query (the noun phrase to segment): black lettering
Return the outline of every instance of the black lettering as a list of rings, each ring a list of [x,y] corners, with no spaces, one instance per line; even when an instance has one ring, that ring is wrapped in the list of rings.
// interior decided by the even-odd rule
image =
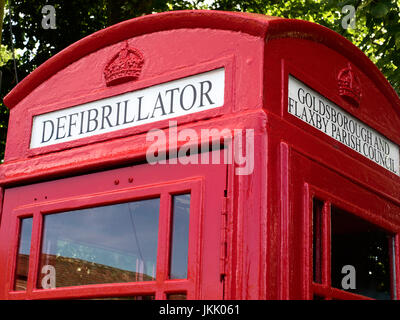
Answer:
[[[349,121],[349,129],[352,135],[353,134],[354,136],[355,132],[355,129],[356,127],[354,122],[351,118]]]
[[[134,121],[134,117],[133,116],[132,120],[128,121],[127,118],[128,108],[128,104],[129,100],[125,100],[124,103],[125,103],[124,108],[124,120],[123,124],[132,123]]]
[[[197,95],[195,87],[193,85],[189,84],[190,85],[186,85],[182,90],[180,97],[180,102],[181,108],[185,110],[186,111],[190,110],[194,105],[197,97]],[[185,108],[184,105],[184,93],[186,89],[186,88],[191,87],[193,91],[193,99],[192,104],[189,108]]]
[[[105,129],[104,125],[105,123],[105,119],[107,122],[109,127],[113,127],[113,126],[110,122],[109,117],[112,111],[112,109],[110,105],[104,105],[106,106],[102,106],[102,120],[101,129]],[[107,107],[107,114],[106,116],[105,111]]]
[[[120,109],[120,106],[121,102],[117,102],[117,111],[116,118],[116,122],[115,126],[119,126]]]
[[[348,124],[348,119],[345,114],[344,116],[343,114],[343,126],[346,131],[349,131],[347,124]]]
[[[76,121],[74,122],[73,123],[72,116],[76,115],[77,116],[80,114],[76,113],[72,113],[74,114],[70,114],[69,117],[69,122],[68,137],[71,137],[72,135],[71,130],[72,126],[76,127],[76,123],[77,125]]]
[[[329,109],[331,110],[331,119],[332,123],[336,123],[337,122],[336,115],[337,114],[335,109],[333,108]]]
[[[384,142],[384,146],[385,154],[388,155],[389,155],[390,151],[390,147],[388,143],[385,141]]]
[[[155,104],[151,118],[155,117],[154,116],[154,114],[157,109],[161,109],[162,113],[163,116],[167,115],[166,114],[164,107],[163,101],[162,100],[161,93],[159,93]]]
[[[339,127],[343,127],[343,117],[341,113],[339,112],[337,112],[337,122],[339,126]]]
[[[367,157],[369,157],[368,154],[368,144],[364,142],[362,150],[364,155]]]
[[[305,102],[307,107],[310,108],[312,107],[313,99],[313,95],[312,97],[310,93],[307,93],[305,99],[306,97]]]
[[[298,101],[302,104],[304,104],[304,90],[303,88],[299,88],[298,93]]]
[[[293,109],[294,105],[296,102],[295,100],[289,97],[288,100],[289,113],[293,114]]]
[[[87,128],[87,132],[92,132],[96,130],[98,126],[98,122],[97,120],[98,114],[98,110],[96,109],[91,109],[89,110],[88,111],[88,117]],[[95,123],[95,125],[91,130],[90,128],[91,121]],[[91,116],[93,111],[95,115],[94,117]]]
[[[315,127],[316,127],[316,125],[314,121],[314,118],[315,112],[312,112],[310,108],[309,112],[310,116],[310,119],[308,123]]]
[[[84,115],[85,111],[82,111],[81,114],[81,118],[80,133],[78,134],[82,134],[83,132],[83,127],[84,121],[83,123]]]
[[[326,105],[326,110],[327,118],[328,122],[331,118],[331,110],[330,112],[331,108],[329,105]]]
[[[207,96],[206,97],[210,105],[214,104],[210,98],[208,94],[212,88],[212,83],[209,81],[208,80],[200,82],[201,87],[200,88],[200,103],[199,107],[200,107],[204,106],[203,101],[203,96]],[[203,89],[204,89],[203,86],[205,83],[208,83],[208,88],[207,92],[204,92]]]
[[[137,121],[145,120],[148,119],[149,115],[148,113],[147,116],[144,118],[141,117],[142,100],[143,96],[142,96],[137,99],[139,99],[138,114],[138,119]]]
[[[357,137],[360,138],[361,138],[361,128],[356,121],[355,123],[354,121],[355,128],[355,132]]]
[[[320,130],[322,130],[322,117],[317,113],[315,113],[316,117],[316,127]]]
[[[368,130],[367,131],[367,136],[368,142],[371,146],[372,144],[372,132]]]
[[[166,90],[166,96],[169,93],[171,93],[170,104],[170,110],[169,114],[174,113],[173,109],[174,103],[174,92],[176,89],[178,93],[180,89],[178,88],[172,88],[174,89]]]
[[[64,138],[66,134],[65,130],[64,130],[64,134],[63,136],[59,136],[60,129],[66,129],[65,128],[65,123],[62,125],[60,125],[60,120],[63,119],[65,120],[66,118],[66,116],[61,116],[63,117],[58,117],[57,120],[57,122],[56,136],[55,140],[56,140]]]
[[[323,117],[322,116],[322,120],[324,125],[324,129],[323,129],[326,134],[327,132],[327,126],[329,122],[329,120]]]
[[[308,109],[304,108],[303,107],[303,111],[301,117],[302,120],[307,122],[308,124],[307,114],[306,110]]]
[[[318,111],[321,116],[324,116],[325,114],[325,112],[326,108],[324,103],[322,102],[324,101],[319,100],[319,108],[318,106],[319,111]]]
[[[360,153],[362,153],[361,148],[361,140],[358,138],[356,138],[355,142],[356,146],[356,150]]]
[[[43,122],[43,126],[42,139],[41,143],[44,143],[50,141],[53,135],[54,131],[54,124],[52,120],[47,120]],[[48,139],[45,140],[46,124],[47,123],[49,123],[51,126],[51,133]]]

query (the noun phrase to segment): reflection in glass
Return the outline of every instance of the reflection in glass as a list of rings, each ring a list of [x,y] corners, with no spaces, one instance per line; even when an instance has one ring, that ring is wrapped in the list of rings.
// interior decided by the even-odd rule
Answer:
[[[159,208],[160,203],[159,198],[78,210],[44,216],[43,237],[37,288],[47,288],[106,283],[146,281],[155,280],[158,232]]]
[[[18,291],[22,291],[26,290],[28,275],[29,265],[29,261],[31,242],[32,229],[33,217],[21,219],[20,223],[20,230],[17,259],[16,264],[15,280],[14,285],[14,290]]]
[[[190,201],[190,194],[185,194],[181,195],[177,195],[173,196],[172,232],[172,245],[171,252],[170,275],[170,279],[183,279],[187,278],[188,254],[189,225]]]
[[[378,299],[391,299],[391,274],[389,242],[392,238],[388,233],[374,225],[356,216],[350,214],[338,208],[332,207],[331,223],[332,237],[332,254],[331,252],[332,266],[331,270],[332,276],[332,286],[340,289]],[[342,268],[349,265],[353,266],[355,273],[355,289],[348,288],[352,283],[352,272],[347,266],[342,274]],[[344,283],[346,288],[342,288]]]
[[[167,300],[185,300],[187,299],[186,294],[187,293],[173,293],[171,294],[167,294]]]

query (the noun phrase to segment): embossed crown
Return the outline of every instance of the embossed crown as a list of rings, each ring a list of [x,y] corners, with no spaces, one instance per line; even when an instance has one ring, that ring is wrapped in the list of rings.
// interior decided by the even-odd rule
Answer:
[[[104,75],[107,86],[119,84],[131,80],[135,80],[139,77],[144,61],[143,55],[137,49],[129,47],[128,43],[126,40],[124,47],[116,54],[110,60],[105,67],[104,71]]]
[[[355,72],[352,69],[350,64],[348,64],[348,67],[341,70],[338,75],[338,82],[339,94],[345,99],[354,104],[358,106],[360,102],[361,98],[361,83],[359,78]]]

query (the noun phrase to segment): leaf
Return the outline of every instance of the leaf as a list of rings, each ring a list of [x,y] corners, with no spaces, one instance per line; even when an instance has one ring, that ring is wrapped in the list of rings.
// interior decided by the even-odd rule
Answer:
[[[386,4],[382,3],[378,3],[377,5],[372,8],[371,13],[375,18],[379,18],[379,19],[384,17],[388,14],[389,10],[389,9]]]
[[[396,50],[397,49],[399,50],[400,48],[400,32],[397,32],[394,37],[395,41]]]

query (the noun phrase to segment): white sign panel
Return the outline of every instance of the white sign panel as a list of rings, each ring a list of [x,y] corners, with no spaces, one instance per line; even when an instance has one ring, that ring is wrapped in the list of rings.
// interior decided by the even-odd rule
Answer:
[[[167,119],[174,118],[223,106],[224,100],[225,72],[223,67],[215,70],[195,75],[112,97],[107,98],[60,110],[35,116],[33,120],[30,148],[37,148],[56,144],[114,131]]]
[[[288,112],[298,118],[367,158],[395,174],[399,176],[399,147],[372,128],[363,123],[330,101],[289,74],[288,101]]]

